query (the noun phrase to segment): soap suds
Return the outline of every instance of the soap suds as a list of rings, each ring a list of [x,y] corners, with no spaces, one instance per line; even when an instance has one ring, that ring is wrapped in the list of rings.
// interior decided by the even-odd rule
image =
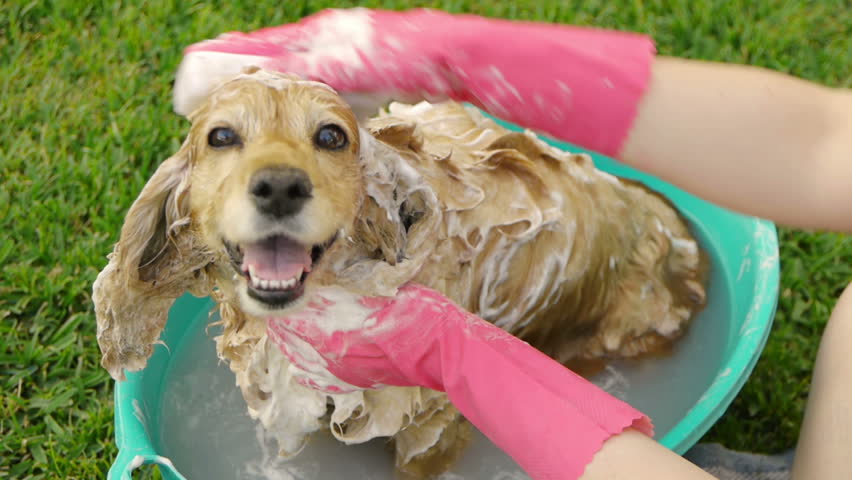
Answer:
[[[145,461],[144,457],[140,455],[136,455],[129,464],[128,466],[128,470],[132,471],[137,469],[145,463]]]
[[[143,425],[147,425],[146,417],[141,407],[140,403],[138,399],[134,399],[132,402],[133,409],[134,411],[134,415],[139,422]]]
[[[363,329],[374,325],[375,319],[370,317],[377,311],[366,307],[359,301],[360,297],[340,286],[323,287],[320,293],[316,294],[305,302],[322,302],[324,312],[316,314],[316,320],[311,323],[327,335],[337,332],[345,332]],[[304,344],[309,348],[311,346]]]
[[[214,89],[228,79],[241,72],[247,66],[262,66],[268,59],[262,56],[248,55],[209,51],[191,51],[185,55],[175,76],[173,91],[173,104],[175,112],[184,116],[191,114],[209,95]]]
[[[159,464],[168,466],[174,468],[174,466],[172,462],[169,458],[157,455],[155,457],[155,461]]]
[[[573,94],[573,93],[571,89],[568,85],[563,82],[557,79],[556,83],[559,89],[563,94],[564,99],[566,100],[570,100]]]
[[[362,57],[370,58],[374,56],[374,29],[370,12],[366,7],[342,10],[333,10],[316,20],[311,26],[311,31],[304,36],[304,43],[294,43],[290,45],[291,52],[300,53],[307,65],[307,72],[314,74],[327,64],[336,69],[340,69],[339,73],[353,77],[360,69],[364,67]]]
[[[621,184],[620,180],[616,177],[615,176],[603,171],[599,170],[595,171],[598,175],[598,176],[609,182],[613,184],[620,185],[622,185]]]
[[[690,255],[698,255],[698,246],[696,240],[675,236],[671,230],[664,226],[659,219],[655,219],[657,229],[668,238],[673,248],[681,250]]]
[[[513,96],[522,105],[524,104],[524,100],[517,89],[508,81],[499,69],[499,68],[494,65],[490,65],[488,69],[492,77],[493,86],[501,88],[497,92],[504,96],[507,92]]]
[[[280,75],[272,73],[266,70],[259,70],[251,72],[243,72],[232,79],[229,83],[245,79],[249,79],[260,82],[269,87],[278,90],[284,90],[293,86],[297,86],[317,88],[322,88],[334,92],[330,86],[324,83],[292,77],[284,77]]]
[[[252,380],[255,388],[263,393],[249,403],[251,417],[259,420],[276,437],[282,456],[297,455],[304,446],[305,437],[321,427],[320,418],[326,413],[326,396],[321,392],[302,386],[295,381],[289,369],[290,363],[276,345],[273,344],[264,336],[254,350],[247,373]]]
[[[615,367],[611,365],[607,365],[604,370],[593,379],[593,383],[603,390],[619,399],[625,399],[630,383],[626,376]]]
[[[248,462],[245,466],[245,473],[254,476],[260,477],[266,480],[296,480],[302,476],[295,476],[290,472],[294,470],[293,466],[288,464],[287,459],[283,458],[279,456],[277,450],[273,452],[270,447],[269,436],[261,424],[257,424],[255,429],[257,442],[261,450],[261,459],[257,462]],[[298,475],[300,472],[293,472]]]

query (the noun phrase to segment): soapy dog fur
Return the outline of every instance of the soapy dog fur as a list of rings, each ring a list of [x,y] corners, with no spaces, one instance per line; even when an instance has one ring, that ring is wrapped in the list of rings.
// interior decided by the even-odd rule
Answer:
[[[588,369],[615,359],[636,358],[665,351],[683,332],[705,301],[705,258],[683,219],[665,199],[637,183],[596,171],[589,156],[558,151],[531,134],[510,132],[470,108],[455,103],[395,105],[361,125],[341,97],[322,84],[251,68],[217,88],[191,116],[192,128],[179,151],[161,164],[128,211],[119,241],[93,288],[103,366],[117,379],[144,366],[164,326],[173,301],[186,292],[217,299],[223,332],[216,340],[219,356],[227,360],[253,416],[278,438],[282,453],[297,453],[310,433],[326,427],[342,441],[354,443],[390,436],[399,471],[420,479],[446,470],[462,452],[469,428],[443,394],[422,388],[401,387],[326,396],[295,383],[287,373],[287,360],[267,338],[262,316],[285,314],[308,290],[323,285],[337,285],[367,295],[390,295],[409,280],[437,289],[463,307],[509,331],[574,369]]]

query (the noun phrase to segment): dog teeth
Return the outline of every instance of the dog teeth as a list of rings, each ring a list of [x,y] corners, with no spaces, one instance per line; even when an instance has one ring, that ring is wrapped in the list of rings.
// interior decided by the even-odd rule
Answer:
[[[300,269],[293,277],[288,280],[269,280],[257,277],[254,266],[248,266],[249,278],[249,282],[252,287],[265,290],[283,290],[293,288],[297,286],[304,271],[303,269]]]

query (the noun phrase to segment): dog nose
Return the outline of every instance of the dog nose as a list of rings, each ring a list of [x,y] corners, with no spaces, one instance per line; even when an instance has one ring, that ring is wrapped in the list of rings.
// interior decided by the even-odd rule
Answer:
[[[301,169],[289,167],[268,167],[257,171],[250,179],[249,188],[250,195],[256,207],[261,213],[275,217],[280,218],[298,213],[312,194],[312,184],[307,174]]]

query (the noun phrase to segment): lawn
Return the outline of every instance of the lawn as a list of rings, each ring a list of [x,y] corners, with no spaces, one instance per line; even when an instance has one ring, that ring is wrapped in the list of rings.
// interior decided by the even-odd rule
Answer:
[[[0,141],[0,229],[6,234],[0,245],[0,417],[0,479],[102,479],[115,454],[112,423],[112,382],[100,366],[89,288],[117,236],[123,215],[156,165],[177,149],[188,123],[171,112],[170,87],[183,46],[228,30],[248,30],[293,20],[327,6],[351,6],[354,2],[298,1],[223,2],[222,7],[198,1],[94,2],[81,1],[29,2],[5,0],[0,17],[0,124],[5,125]],[[572,6],[562,0],[409,2],[390,0],[362,4],[391,8],[425,6],[503,17],[599,26],[652,33],[662,54],[766,66],[833,86],[852,87],[852,8],[848,0],[794,1],[771,0],[585,1]],[[732,448],[774,452],[793,446],[797,434],[818,339],[836,297],[852,277],[852,239],[838,235],[781,229],[782,293],[774,330],[756,372],[727,413],[704,440],[721,442]]]

